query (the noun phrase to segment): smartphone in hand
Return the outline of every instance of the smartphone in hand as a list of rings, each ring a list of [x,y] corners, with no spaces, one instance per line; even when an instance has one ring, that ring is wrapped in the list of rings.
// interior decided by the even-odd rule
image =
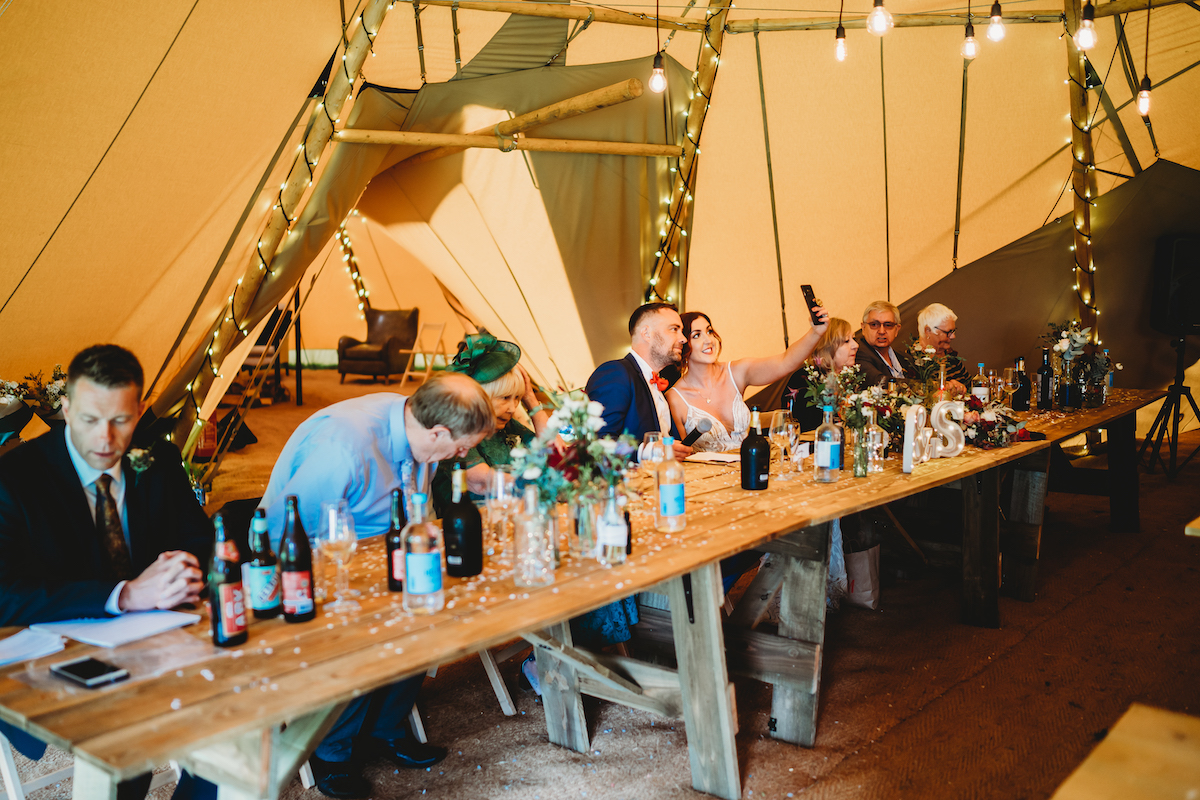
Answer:
[[[811,285],[801,285],[801,288],[806,304],[807,309],[809,310],[811,322],[814,327],[822,324],[814,309],[820,305],[816,298]]]

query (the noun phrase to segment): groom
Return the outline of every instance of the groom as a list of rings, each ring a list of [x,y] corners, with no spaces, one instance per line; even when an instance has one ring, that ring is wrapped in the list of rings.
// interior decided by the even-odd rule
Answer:
[[[602,436],[626,433],[641,441],[646,432],[660,432],[675,438],[674,450],[677,460],[692,454],[692,448],[680,444],[678,431],[672,419],[664,393],[669,383],[659,375],[663,368],[680,363],[685,338],[680,316],[675,306],[658,302],[642,305],[631,315],[628,326],[631,339],[631,352],[622,359],[606,362],[596,369],[587,382],[586,391],[590,399],[602,403],[604,424],[598,433]]]

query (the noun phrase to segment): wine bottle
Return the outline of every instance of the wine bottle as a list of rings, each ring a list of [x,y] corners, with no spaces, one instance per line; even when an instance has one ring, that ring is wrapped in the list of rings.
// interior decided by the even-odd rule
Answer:
[[[396,592],[403,592],[404,578],[404,552],[403,531],[407,523],[407,519],[402,492],[400,488],[394,488],[391,494],[391,507],[390,526],[385,538],[388,587],[389,591]]]
[[[466,474],[461,463],[455,463],[452,474],[452,502],[443,515],[442,522],[447,574],[454,577],[468,577],[480,574],[483,569],[483,546],[482,519],[479,511],[465,495]]]
[[[213,519],[215,542],[208,575],[209,603],[213,644],[219,647],[231,647],[246,643],[248,636],[244,590],[241,575],[237,545],[227,538],[222,513],[217,513]]]
[[[971,394],[976,397],[985,405],[989,402],[990,394],[989,381],[987,376],[984,372],[984,362],[978,362],[978,374],[971,379]]]
[[[255,510],[250,526],[249,536],[250,558],[242,567],[245,586],[250,606],[256,619],[269,619],[278,616],[281,610],[280,576],[278,559],[271,547],[265,510],[260,508]]]
[[[1043,362],[1037,371],[1037,380],[1038,406],[1039,410],[1050,410],[1052,407],[1054,391],[1054,372],[1050,362],[1050,348],[1042,348]]]
[[[756,406],[752,410],[751,424],[746,437],[740,446],[741,466],[741,485],[744,490],[762,491],[768,487],[770,458],[770,442],[762,435],[760,413]]]
[[[824,420],[815,432],[814,467],[814,478],[816,482],[837,482],[842,464],[842,432],[833,422],[833,407],[827,404],[823,408]]]
[[[313,572],[311,547],[298,510],[298,497],[289,494],[285,499],[285,514],[284,529],[280,542],[280,560],[282,583],[282,600],[284,619],[290,623],[304,622],[315,618],[315,603],[313,589]]]
[[[665,459],[657,465],[657,479],[658,489],[655,522],[657,530],[671,532],[683,530],[686,525],[685,503],[684,468],[675,458],[672,437],[663,437]]]
[[[1031,407],[1032,384],[1026,371],[1024,358],[1019,356],[1016,360],[1016,375],[1018,386],[1011,397],[1011,405],[1014,411],[1029,411]]]
[[[412,518],[404,529],[405,576],[402,600],[404,609],[410,613],[424,615],[436,613],[444,608],[443,573],[443,542],[441,529],[426,517],[427,495],[416,492],[412,497]]]

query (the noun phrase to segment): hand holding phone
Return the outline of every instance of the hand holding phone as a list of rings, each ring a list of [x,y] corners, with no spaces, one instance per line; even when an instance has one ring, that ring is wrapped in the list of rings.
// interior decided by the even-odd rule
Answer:
[[[801,288],[810,316],[811,322],[814,327],[819,326],[824,324],[818,317],[817,313],[814,309],[822,305],[816,298],[811,285],[804,284]]]
[[[69,661],[57,663],[50,666],[50,670],[57,675],[88,688],[94,688],[99,686],[124,680],[128,678],[129,674],[127,670],[91,657],[83,657]]]

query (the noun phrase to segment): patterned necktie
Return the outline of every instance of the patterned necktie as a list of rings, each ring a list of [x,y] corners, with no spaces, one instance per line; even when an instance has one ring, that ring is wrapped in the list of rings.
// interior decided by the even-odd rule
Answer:
[[[98,533],[107,553],[114,572],[119,580],[127,580],[134,577],[130,554],[126,544],[118,511],[110,490],[112,477],[105,472],[96,479],[96,524]]]

